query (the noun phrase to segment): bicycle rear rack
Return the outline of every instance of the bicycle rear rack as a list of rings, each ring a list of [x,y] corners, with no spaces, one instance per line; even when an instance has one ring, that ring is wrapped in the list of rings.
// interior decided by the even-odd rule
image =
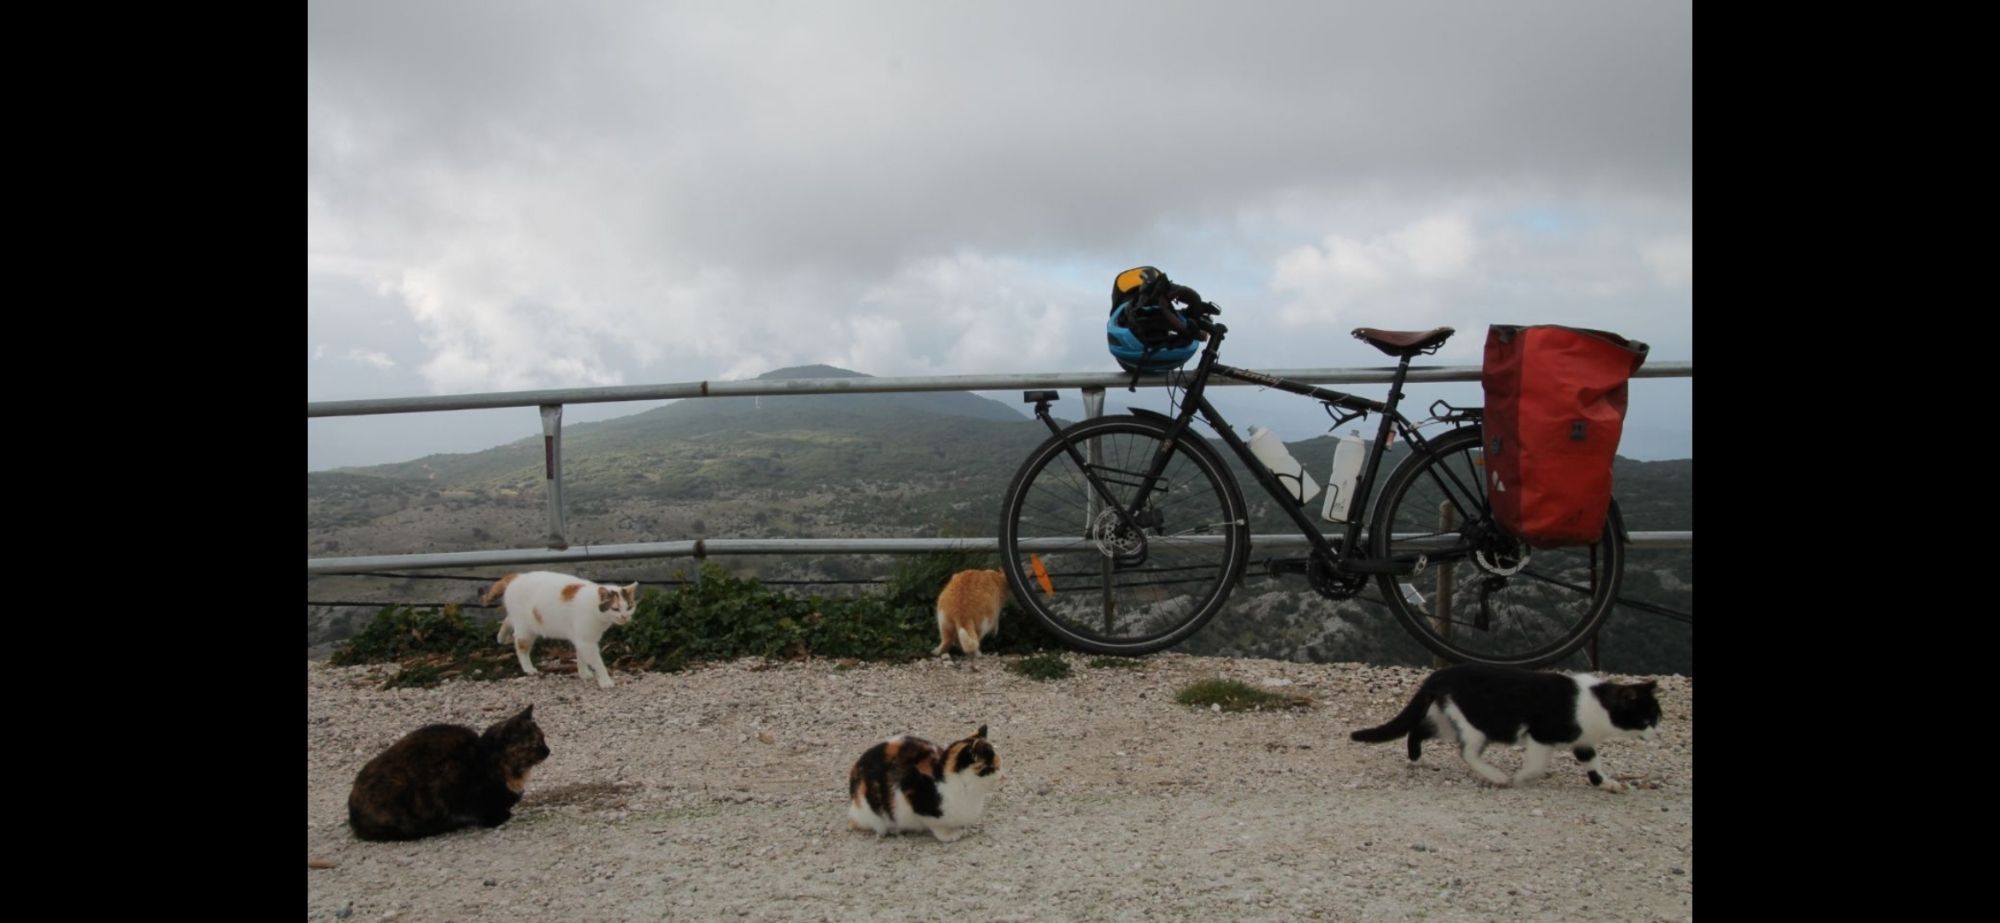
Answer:
[[[1483,418],[1483,407],[1457,407],[1441,399],[1430,405],[1429,410],[1434,419],[1444,422],[1480,422]]]

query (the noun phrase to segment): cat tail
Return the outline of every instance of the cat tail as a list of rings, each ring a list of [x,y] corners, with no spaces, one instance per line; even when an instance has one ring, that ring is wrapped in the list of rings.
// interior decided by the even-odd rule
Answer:
[[[481,604],[490,605],[502,596],[509,585],[518,575],[511,573],[500,578],[484,595]]]
[[[1351,739],[1358,742],[1372,743],[1385,742],[1409,734],[1421,724],[1436,695],[1426,684],[1420,688],[1406,707],[1387,723],[1377,727],[1353,731],[1350,735]]]

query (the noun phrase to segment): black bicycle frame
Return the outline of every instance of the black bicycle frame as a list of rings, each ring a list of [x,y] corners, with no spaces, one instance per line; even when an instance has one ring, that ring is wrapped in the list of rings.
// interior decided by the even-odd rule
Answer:
[[[1164,470],[1175,443],[1182,438],[1198,414],[1220,437],[1320,554],[1341,570],[1352,573],[1408,573],[1409,562],[1371,561],[1359,550],[1361,532],[1368,513],[1368,503],[1393,430],[1411,445],[1413,452],[1430,453],[1429,443],[1397,409],[1412,357],[1401,357],[1392,379],[1388,401],[1384,402],[1221,364],[1217,354],[1227,328],[1220,324],[1204,323],[1210,339],[1181,401],[1181,409],[1173,420],[1167,436],[1149,466],[1130,505],[1118,503],[1071,444],[1064,447],[1109,508],[1117,510],[1124,526],[1139,536],[1145,532],[1136,518]],[[1204,395],[1211,374],[1287,391],[1361,414],[1374,413],[1380,417],[1376,437],[1361,470],[1347,520],[1337,548],[1304,511],[1304,504],[1289,500],[1291,494],[1259,460]],[[1044,421],[1053,431],[1058,429],[1044,413]]]

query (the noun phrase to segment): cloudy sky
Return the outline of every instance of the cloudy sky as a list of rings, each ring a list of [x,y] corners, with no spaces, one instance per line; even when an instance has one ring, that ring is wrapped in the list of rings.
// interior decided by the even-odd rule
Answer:
[[[1385,359],[1346,334],[1353,327],[1460,330],[1435,363],[1476,365],[1489,323],[1558,323],[1612,330],[1651,343],[1654,361],[1692,360],[1692,10],[1682,2],[1007,2],[495,2],[491,0],[345,0],[308,3],[308,400],[747,378],[780,367],[823,362],[880,376],[1110,371],[1101,333],[1114,273],[1153,264],[1224,306],[1228,363],[1253,368],[1380,366]],[[308,420],[308,470],[478,449],[540,431],[534,409]],[[1692,456],[1691,380],[1635,380],[1623,452],[1646,459]],[[1311,402],[1234,387],[1223,406],[1239,428],[1258,421],[1295,440],[1327,429]],[[629,404],[570,407],[569,422],[638,411]],[[1471,385],[1417,389],[1411,396],[1479,402]],[[1114,394],[1110,403],[1165,408],[1158,390]]]

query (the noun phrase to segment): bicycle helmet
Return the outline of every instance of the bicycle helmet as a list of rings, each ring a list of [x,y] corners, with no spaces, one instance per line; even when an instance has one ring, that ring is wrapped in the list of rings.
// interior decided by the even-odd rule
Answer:
[[[1154,267],[1142,266],[1120,272],[1114,279],[1111,310],[1106,327],[1109,352],[1125,370],[1134,374],[1167,372],[1183,366],[1201,348],[1195,326],[1184,311],[1173,304],[1177,295],[1198,301],[1191,291],[1170,282],[1165,275]]]

